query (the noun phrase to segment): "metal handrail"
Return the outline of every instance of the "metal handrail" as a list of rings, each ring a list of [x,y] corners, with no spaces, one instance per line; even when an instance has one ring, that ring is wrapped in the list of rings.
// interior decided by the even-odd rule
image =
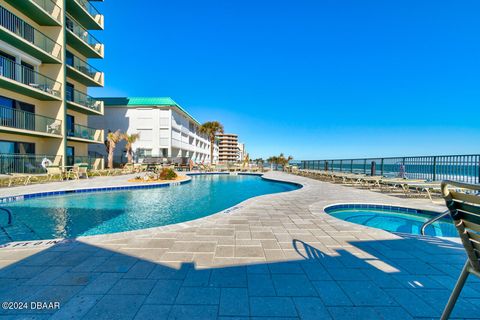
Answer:
[[[101,110],[101,100],[94,99],[94,98],[82,92],[75,89],[71,90],[73,91],[67,91],[66,94],[66,99],[67,101],[76,103],[81,105],[92,110],[100,112]]]
[[[84,28],[75,20],[70,16],[66,15],[66,28],[73,33],[78,37],[84,42],[94,49],[96,52],[100,53],[101,51],[100,47],[98,46],[102,44],[90,33]]]
[[[406,177],[412,179],[420,179],[428,181],[434,181],[451,180],[469,183],[480,184],[480,154],[467,154],[465,155],[441,155],[419,156],[388,157],[345,159],[334,159],[304,160],[292,162],[297,164],[301,169],[307,169],[369,174],[373,172],[375,174],[389,177],[398,176]]]
[[[43,91],[57,97],[61,97],[61,83],[40,73],[14,61],[10,59],[0,56],[0,77],[4,77],[26,85],[35,89]]]
[[[430,225],[444,217],[450,214],[450,211],[448,210],[430,219],[423,224],[421,228],[421,234],[424,235],[425,235],[425,233],[426,227]]]
[[[9,209],[0,207],[0,210],[2,210],[6,212],[7,212],[8,218],[8,223],[6,224],[11,225],[12,223],[12,213]]]
[[[61,45],[54,40],[38,30],[2,6],[0,6],[0,26],[6,29],[27,41],[34,45],[36,47],[46,52],[52,56],[56,58],[60,58],[61,50]]]

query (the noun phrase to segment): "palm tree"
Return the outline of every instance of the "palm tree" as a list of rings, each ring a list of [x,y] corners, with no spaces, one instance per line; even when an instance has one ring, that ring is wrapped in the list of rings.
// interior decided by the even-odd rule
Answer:
[[[267,162],[271,164],[273,170],[273,165],[276,171],[278,168],[278,164],[279,158],[276,156],[272,156],[267,159]]]
[[[285,171],[285,167],[289,164],[289,162],[293,160],[293,157],[291,156],[285,157],[283,153],[281,153],[278,158],[278,161],[279,163],[283,168]]]
[[[113,159],[114,151],[116,147],[116,144],[122,140],[122,134],[120,130],[118,130],[114,132],[108,132],[107,137],[107,141],[106,143],[108,151],[108,167],[113,170]]]
[[[130,134],[126,133],[122,135],[122,139],[126,141],[126,145],[125,148],[127,154],[128,162],[129,163],[133,163],[133,144],[140,138],[140,134],[139,133],[135,133],[128,135]]]
[[[258,159],[254,159],[253,161],[260,170],[263,171],[264,167],[263,166],[264,162],[263,158],[256,158]]]
[[[215,140],[216,136],[220,133],[224,133],[224,128],[222,124],[220,122],[216,121],[212,121],[210,122],[206,122],[200,126],[199,131],[207,136],[210,142],[210,162],[213,163],[213,157]]]

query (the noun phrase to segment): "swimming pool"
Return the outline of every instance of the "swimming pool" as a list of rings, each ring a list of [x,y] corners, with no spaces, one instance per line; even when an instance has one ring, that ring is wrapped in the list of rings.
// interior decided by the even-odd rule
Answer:
[[[77,193],[40,198],[36,198],[11,203],[2,206],[11,210],[13,214],[13,222],[12,226],[6,226],[6,216],[0,216],[0,225],[13,241],[76,237],[111,233],[162,226],[192,220],[210,215],[231,207],[249,198],[261,195],[290,191],[298,189],[299,185],[268,180],[256,175],[209,174],[192,176],[191,182],[182,185],[163,188],[128,190],[88,193]]]
[[[347,221],[392,232],[407,233],[421,235],[421,228],[424,223],[432,217],[440,213],[421,210],[391,206],[377,205],[353,204],[347,204],[345,205],[336,205],[325,208],[325,212],[337,218]],[[448,216],[428,226],[425,231],[425,235],[447,237],[458,237],[458,233],[452,222],[451,218]]]

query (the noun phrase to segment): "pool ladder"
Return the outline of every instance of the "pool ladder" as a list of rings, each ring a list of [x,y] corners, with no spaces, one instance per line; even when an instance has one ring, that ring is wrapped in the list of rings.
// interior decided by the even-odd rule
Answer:
[[[12,224],[12,213],[9,209],[3,208],[0,207],[0,211],[1,210],[7,213],[8,217],[8,220],[7,224],[10,225]]]
[[[433,217],[424,223],[421,228],[421,234],[424,235],[425,235],[425,233],[426,227],[430,225],[444,217],[450,214],[450,212],[451,211],[447,210],[446,211],[434,217]]]

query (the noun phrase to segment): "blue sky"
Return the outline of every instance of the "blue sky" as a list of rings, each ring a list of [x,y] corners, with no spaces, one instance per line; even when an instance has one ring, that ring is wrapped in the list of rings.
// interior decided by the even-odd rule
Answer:
[[[94,96],[170,96],[201,121],[217,120],[223,123],[226,131],[239,134],[252,157],[265,157],[282,152],[293,155],[297,159],[311,159],[466,153],[478,153],[480,144],[480,34],[480,1],[414,0],[397,1],[351,0],[270,0],[166,1],[142,0],[136,5],[126,0],[107,0],[96,5],[105,16],[106,28],[97,37],[106,44],[105,60],[91,63],[106,72],[106,87],[89,91]]]

